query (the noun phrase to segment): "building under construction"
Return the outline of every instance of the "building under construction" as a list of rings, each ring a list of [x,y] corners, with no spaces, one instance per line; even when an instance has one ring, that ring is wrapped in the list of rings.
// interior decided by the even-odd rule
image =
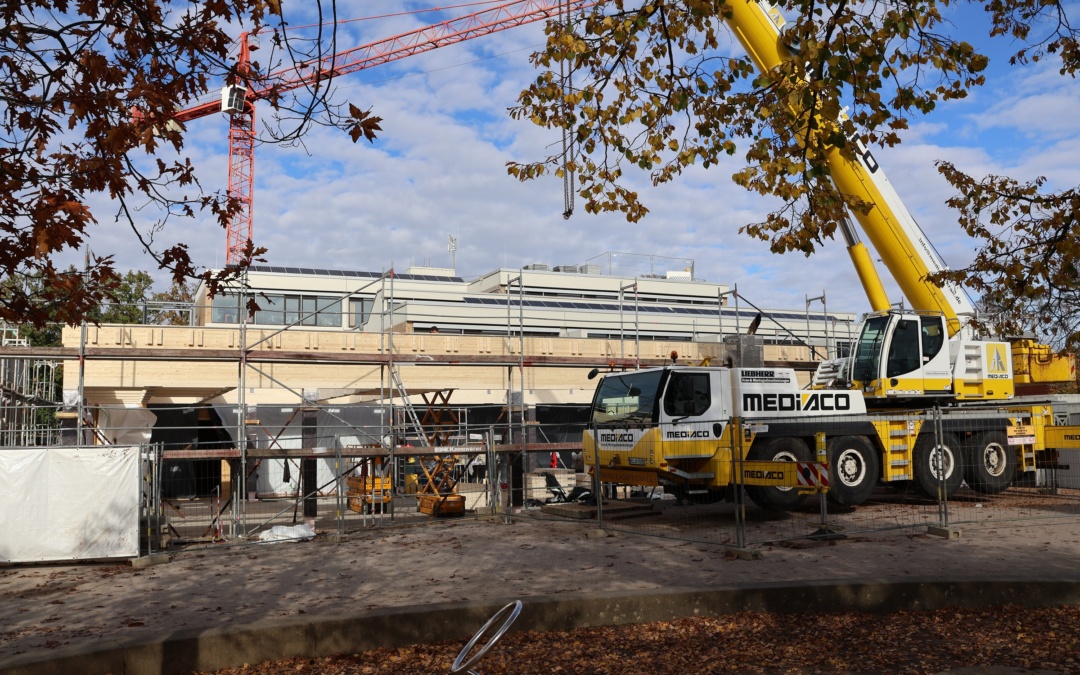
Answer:
[[[225,499],[239,492],[253,499],[344,497],[341,472],[362,475],[347,504],[355,511],[373,508],[393,493],[480,479],[476,486],[485,499],[498,499],[481,488],[485,452],[513,454],[523,461],[505,465],[512,485],[527,486],[524,475],[537,466],[571,469],[594,388],[587,375],[591,369],[624,369],[669,363],[727,362],[796,367],[807,381],[818,360],[843,351],[852,334],[854,316],[827,312],[823,303],[798,310],[765,310],[725,285],[693,279],[692,264],[656,271],[654,258],[647,273],[616,274],[600,264],[497,270],[468,281],[445,269],[411,268],[402,273],[274,267],[252,267],[243,287],[209,298],[201,287],[192,306],[146,308],[147,323],[66,327],[61,348],[34,348],[16,343],[13,328],[4,348],[4,445],[148,445],[157,449],[162,499]],[[63,364],[63,396],[46,388],[59,364]],[[412,468],[393,462],[394,454],[433,458]],[[522,492],[510,498],[517,505],[529,498]],[[305,515],[316,515],[318,506],[305,504]],[[169,317],[170,323],[153,323],[153,317]]]
[[[432,406],[471,408],[489,407],[588,406],[593,388],[586,376],[590,369],[669,363],[674,352],[679,363],[720,362],[736,358],[743,364],[768,363],[792,365],[808,374],[817,362],[850,341],[854,316],[823,311],[759,309],[724,285],[696,280],[685,270],[630,277],[601,274],[601,264],[546,268],[537,264],[521,270],[500,269],[468,282],[445,269],[413,268],[399,274],[259,266],[248,272],[246,289],[208,298],[203,287],[198,291],[190,325],[106,325],[64,329],[64,348],[83,353],[82,367],[64,370],[64,391],[88,407],[223,406],[234,408],[313,402],[340,405],[380,402]],[[252,300],[260,307],[256,312],[239,311]]]

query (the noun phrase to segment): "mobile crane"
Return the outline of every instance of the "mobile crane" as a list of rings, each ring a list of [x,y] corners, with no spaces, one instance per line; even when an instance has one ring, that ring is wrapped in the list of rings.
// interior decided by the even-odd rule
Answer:
[[[834,147],[827,156],[832,180],[840,192],[856,196],[871,209],[854,214],[914,310],[893,310],[866,250],[849,221],[841,224],[849,252],[874,311],[864,321],[851,357],[824,362],[815,374],[812,390],[800,389],[793,370],[780,368],[722,368],[673,366],[605,375],[598,385],[583,442],[585,462],[600,470],[603,480],[636,485],[670,485],[681,495],[710,491],[731,497],[737,484],[745,485],[748,496],[765,509],[787,510],[800,504],[812,482],[812,446],[825,461],[829,497],[844,505],[858,505],[867,499],[878,484],[913,480],[928,495],[948,498],[966,480],[971,488],[991,495],[1007,489],[1018,472],[1033,472],[1055,448],[1080,448],[1080,428],[1064,425],[1080,422],[1080,397],[1015,400],[1013,347],[1006,340],[977,340],[969,323],[975,308],[956,285],[934,285],[927,276],[945,267],[866,147],[859,144],[853,160]],[[734,0],[727,21],[760,70],[767,72],[793,56],[781,39],[785,21],[777,8],[765,0]],[[1047,347],[1026,342],[1018,349],[1024,379],[1073,379],[1075,371],[1071,356],[1054,357]]]
[[[1002,340],[977,340],[969,322],[977,316],[974,306],[956,283],[935,284],[927,277],[947,268],[894,189],[877,161],[863,143],[856,142],[855,158],[847,157],[836,146],[829,149],[826,157],[836,190],[855,197],[871,208],[853,213],[913,310],[893,311],[869,256],[849,222],[840,228],[873,310],[864,322],[851,359],[824,363],[815,378],[815,387],[843,384],[863,390],[869,405],[882,408],[916,404],[918,400],[957,401],[1004,400],[1015,397],[1014,367],[1021,385],[1037,382],[1070,382],[1076,378],[1072,355],[1054,355],[1049,347],[1030,340],[1018,341],[1014,355],[1012,343]],[[777,7],[766,1],[739,1],[731,3],[732,15],[727,19],[733,31],[761,72],[768,72],[794,56],[782,38],[787,23]]]

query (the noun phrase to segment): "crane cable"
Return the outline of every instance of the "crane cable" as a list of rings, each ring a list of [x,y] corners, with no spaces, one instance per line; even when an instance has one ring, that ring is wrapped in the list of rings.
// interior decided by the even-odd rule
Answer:
[[[573,83],[572,79],[573,65],[567,64],[566,59],[560,59],[559,63],[560,75],[560,83],[562,90],[562,100],[561,111],[563,120],[562,129],[562,147],[561,166],[563,174],[564,207],[563,218],[568,220],[574,212],[574,183],[573,158],[575,153],[574,146],[574,135],[565,122],[570,117],[571,107],[567,102],[567,97],[573,90]],[[572,21],[569,0],[565,0],[565,4],[561,0],[559,7],[559,19],[565,32],[570,32]]]

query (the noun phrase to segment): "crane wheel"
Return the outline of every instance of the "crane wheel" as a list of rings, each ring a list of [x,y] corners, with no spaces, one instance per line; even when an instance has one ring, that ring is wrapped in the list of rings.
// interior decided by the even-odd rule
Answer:
[[[965,456],[965,478],[969,486],[976,491],[985,494],[999,494],[1011,485],[1015,477],[1017,461],[1016,452],[1010,447],[1005,433],[1001,431],[989,431],[980,436],[974,446],[970,448]]]
[[[846,506],[853,506],[861,504],[869,498],[876,486],[881,472],[879,452],[864,438],[859,436],[843,436],[830,439],[826,449],[829,468],[829,490],[828,495],[831,501]]]
[[[782,437],[772,439],[753,445],[747,454],[747,461],[793,461],[806,462],[813,461],[812,455],[805,442],[797,438]],[[800,493],[797,489],[788,487],[752,486],[747,485],[745,489],[748,497],[761,508],[772,511],[787,511],[795,509],[806,500],[806,495]]]
[[[944,435],[939,446],[932,434],[922,434],[916,441],[913,452],[915,482],[923,493],[932,498],[942,500],[951,498],[963,483],[963,470],[960,464],[961,459],[956,438],[948,433]]]

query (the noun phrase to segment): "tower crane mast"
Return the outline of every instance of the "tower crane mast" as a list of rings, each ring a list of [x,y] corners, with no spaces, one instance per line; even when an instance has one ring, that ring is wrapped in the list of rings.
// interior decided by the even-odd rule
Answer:
[[[263,77],[251,71],[250,52],[257,49],[257,36],[245,32],[240,35],[236,84],[223,87],[221,100],[203,103],[178,112],[173,119],[183,124],[221,111],[230,114],[228,194],[238,202],[240,208],[231,216],[227,229],[226,266],[237,265],[245,259],[248,242],[252,240],[255,130],[255,104],[258,100],[439,48],[589,7],[596,4],[596,0],[514,0],[493,8],[458,17],[269,73]]]

